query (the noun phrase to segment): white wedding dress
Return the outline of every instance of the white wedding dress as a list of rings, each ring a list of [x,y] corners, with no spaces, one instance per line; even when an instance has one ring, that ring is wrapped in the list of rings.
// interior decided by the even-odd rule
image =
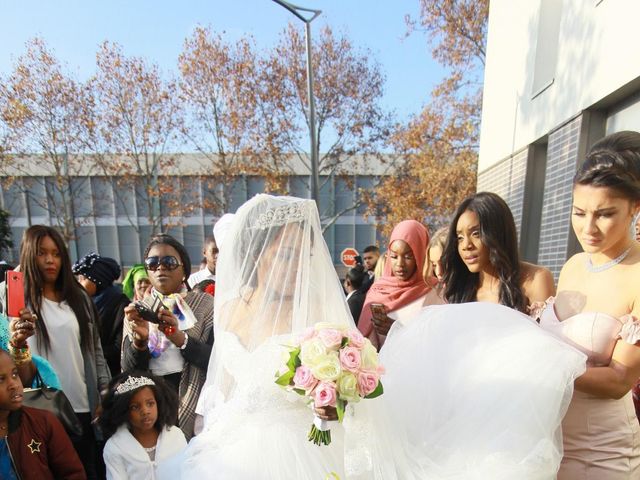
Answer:
[[[247,351],[232,333],[224,333],[225,351],[220,355],[237,385],[232,402],[224,402],[219,399],[212,399],[219,407],[211,410],[212,414],[207,416],[203,432],[195,437],[190,444],[187,458],[182,467],[182,479],[213,478],[223,480],[291,479],[312,480],[323,479],[333,471],[344,479],[342,427],[337,424],[332,429],[332,443],[328,446],[319,447],[306,440],[313,420],[313,411],[304,404],[300,396],[286,391],[275,384],[274,374],[282,365],[283,344],[289,340],[289,336],[273,337],[252,352]],[[203,393],[202,406],[206,409],[208,394],[216,394],[210,391]]]

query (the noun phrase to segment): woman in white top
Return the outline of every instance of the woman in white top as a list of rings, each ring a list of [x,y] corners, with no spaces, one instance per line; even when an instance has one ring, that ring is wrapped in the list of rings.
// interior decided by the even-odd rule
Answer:
[[[97,312],[91,299],[74,277],[67,249],[62,237],[54,228],[42,225],[34,225],[24,232],[21,246],[20,263],[24,276],[25,299],[29,309],[36,315],[35,328],[29,332],[27,343],[31,351],[47,359],[58,374],[63,389],[83,426],[83,436],[71,439],[90,478],[96,478],[96,442],[91,421],[95,415],[100,402],[99,392],[108,385],[110,374],[102,353],[97,322]],[[35,370],[28,372],[21,371],[22,382],[30,386]],[[23,344],[12,346],[19,349],[25,348]]]

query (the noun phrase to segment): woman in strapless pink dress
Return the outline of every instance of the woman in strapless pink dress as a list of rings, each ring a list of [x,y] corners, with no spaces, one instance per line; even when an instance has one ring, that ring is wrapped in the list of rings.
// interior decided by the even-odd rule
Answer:
[[[640,132],[620,132],[604,138],[593,146],[574,180],[572,215],[572,227],[584,251],[575,255],[564,265],[560,275],[556,298],[548,300],[539,318],[542,327],[553,332],[588,355],[587,372],[576,380],[573,399],[563,422],[564,455],[558,476],[558,480],[625,480],[640,479],[640,428],[635,415],[631,389],[640,376],[640,295],[640,246],[631,236],[633,221],[640,209]]]

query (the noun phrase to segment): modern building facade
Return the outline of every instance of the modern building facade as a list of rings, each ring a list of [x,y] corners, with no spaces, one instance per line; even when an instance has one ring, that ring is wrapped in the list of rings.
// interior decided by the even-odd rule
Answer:
[[[133,184],[123,185],[118,177],[83,174],[73,178],[73,216],[79,220],[75,230],[75,240],[69,244],[72,260],[92,251],[117,259],[124,267],[139,263],[151,232],[148,217],[148,206]],[[377,241],[375,219],[364,219],[364,204],[352,209],[357,202],[358,191],[372,188],[382,171],[378,162],[363,161],[357,163],[350,175],[329,178],[321,176],[320,209],[322,218],[328,225],[325,231],[325,238],[336,266],[341,263],[340,255],[343,249],[350,247],[361,249]],[[184,198],[185,203],[195,201],[197,208],[182,211],[180,215],[169,218],[169,208],[162,197],[159,201],[159,208],[166,220],[177,225],[166,229],[186,246],[195,268],[200,261],[204,238],[212,233],[212,226],[223,212],[206,206],[208,197],[215,194],[215,186],[219,181],[196,155],[181,154],[174,171],[162,172],[157,181],[168,184]],[[11,184],[0,185],[0,206],[9,212],[14,244],[14,248],[7,261],[18,262],[20,238],[24,230],[34,224],[56,225],[56,213],[61,207],[56,205],[55,178],[44,171],[39,171],[37,157],[22,160],[33,163],[30,176],[19,177]],[[259,176],[237,175],[232,180],[230,212],[234,212],[249,198],[265,191],[265,179]],[[286,179],[288,190],[292,196],[309,198],[309,177],[301,167]]]
[[[580,248],[570,226],[573,177],[590,146],[607,134],[623,130],[640,130],[640,50],[636,49],[640,2],[631,0],[491,0],[490,7],[477,190],[489,190],[500,194],[512,208],[519,232],[521,252],[524,258],[547,266],[557,276],[565,260]]]

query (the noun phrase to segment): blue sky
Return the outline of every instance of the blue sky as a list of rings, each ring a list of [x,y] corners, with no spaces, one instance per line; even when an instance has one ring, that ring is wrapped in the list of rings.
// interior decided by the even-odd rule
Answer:
[[[159,64],[164,71],[174,70],[184,40],[197,25],[211,25],[214,30],[225,31],[230,38],[237,38],[245,34],[253,35],[259,47],[268,48],[276,43],[279,34],[290,20],[302,28],[302,23],[280,6],[269,0],[188,0],[178,1],[156,0],[92,0],[0,0],[0,75],[9,74],[17,57],[24,53],[26,41],[35,36],[42,37],[60,60],[82,80],[93,74],[97,46],[106,39],[121,44],[127,54],[141,56]],[[357,47],[368,49],[381,65],[387,79],[384,104],[403,118],[418,112],[427,100],[430,89],[443,77],[444,71],[433,61],[424,34],[415,33],[406,39],[405,14],[417,16],[419,0],[298,0],[291,3],[322,10],[322,15],[312,23],[312,29],[317,30],[323,23],[345,32]]]

